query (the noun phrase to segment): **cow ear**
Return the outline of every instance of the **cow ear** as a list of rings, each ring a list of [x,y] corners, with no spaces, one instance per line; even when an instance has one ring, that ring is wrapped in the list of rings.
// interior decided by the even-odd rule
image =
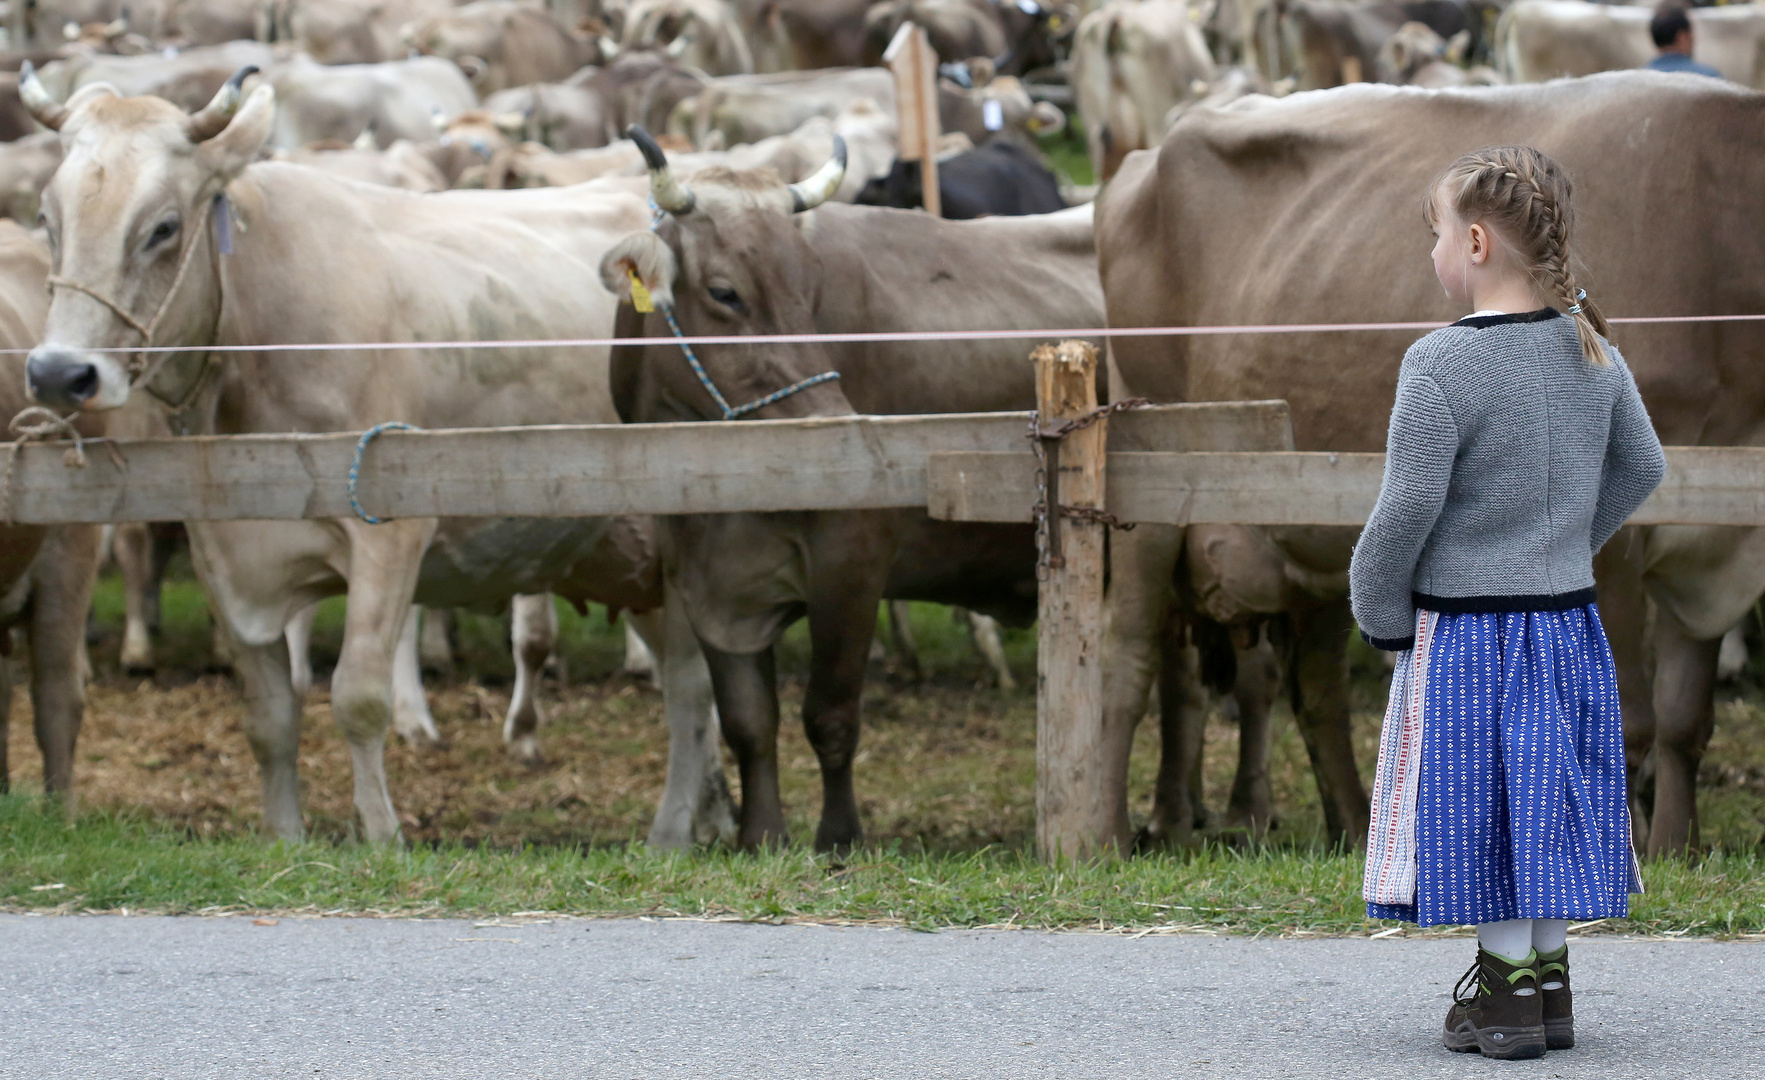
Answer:
[[[672,286],[676,278],[677,266],[672,250],[658,237],[647,231],[628,235],[613,245],[604,256],[600,267],[603,284],[622,304],[630,304],[640,312],[673,306]]]
[[[215,174],[224,180],[230,180],[256,159],[270,135],[275,116],[275,92],[266,82],[253,90],[224,129],[198,146],[199,159]]]

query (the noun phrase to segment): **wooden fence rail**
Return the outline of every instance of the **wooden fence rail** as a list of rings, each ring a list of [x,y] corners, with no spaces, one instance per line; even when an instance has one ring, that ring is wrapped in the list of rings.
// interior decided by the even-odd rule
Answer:
[[[932,453],[994,453],[1031,460],[1027,412],[642,425],[597,425],[386,432],[369,445],[360,474],[359,499],[368,512],[382,517],[579,516],[910,507],[927,505],[927,462]],[[87,440],[86,468],[70,468],[63,461],[67,443],[30,443],[20,446],[9,493],[11,517],[21,523],[350,518],[346,481],[358,434],[190,436],[128,441]],[[1278,448],[1288,444],[1288,413],[1284,401],[1161,406],[1117,417],[1111,445],[1153,450]],[[1029,501],[1018,514],[1027,521]]]
[[[1112,452],[1108,454],[1106,507],[1121,520],[1148,523],[1360,526],[1365,523],[1376,501],[1384,462],[1384,454],[1299,452]],[[1765,447],[1672,447],[1667,449],[1667,472],[1663,483],[1630,520],[1634,524],[1765,525]],[[1035,492],[1033,459],[1026,453],[933,453],[928,460],[928,505],[932,516],[948,520],[1025,521]]]

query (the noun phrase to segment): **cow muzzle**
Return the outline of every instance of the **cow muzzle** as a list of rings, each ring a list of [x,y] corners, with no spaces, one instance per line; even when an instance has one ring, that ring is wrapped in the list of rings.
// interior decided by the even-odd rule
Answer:
[[[129,394],[129,379],[125,370],[111,357],[64,346],[42,345],[32,350],[27,359],[26,372],[29,392],[36,401],[51,408],[70,408],[85,411],[102,411],[120,407],[127,401]]]

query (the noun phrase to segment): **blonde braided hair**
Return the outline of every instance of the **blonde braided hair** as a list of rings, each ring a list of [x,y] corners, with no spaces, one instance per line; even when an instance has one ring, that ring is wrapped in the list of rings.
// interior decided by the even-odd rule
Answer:
[[[1530,146],[1505,146],[1482,149],[1462,156],[1448,167],[1429,191],[1425,213],[1433,226],[1442,205],[1465,223],[1482,223],[1502,234],[1522,260],[1541,292],[1556,302],[1574,319],[1584,356],[1590,363],[1603,366],[1610,362],[1602,338],[1609,333],[1609,325],[1597,307],[1578,286],[1570,264],[1570,239],[1573,226],[1572,183],[1558,162]]]

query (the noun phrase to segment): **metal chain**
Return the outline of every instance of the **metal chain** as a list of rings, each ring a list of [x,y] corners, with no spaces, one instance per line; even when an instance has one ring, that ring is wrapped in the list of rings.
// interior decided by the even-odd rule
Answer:
[[[1049,452],[1053,450],[1056,470],[1058,466],[1058,444],[1068,435],[1091,426],[1107,416],[1149,406],[1151,402],[1145,398],[1129,398],[1091,410],[1056,427],[1043,428],[1039,412],[1030,413],[1028,434],[1037,460],[1035,473],[1036,501],[1031,508],[1035,529],[1038,581],[1046,581],[1048,570],[1064,567],[1064,558],[1060,551],[1059,530],[1050,527]],[[1070,506],[1054,503],[1054,516],[1097,524],[1123,531],[1131,531],[1136,523],[1122,521],[1114,515],[1098,508]]]

